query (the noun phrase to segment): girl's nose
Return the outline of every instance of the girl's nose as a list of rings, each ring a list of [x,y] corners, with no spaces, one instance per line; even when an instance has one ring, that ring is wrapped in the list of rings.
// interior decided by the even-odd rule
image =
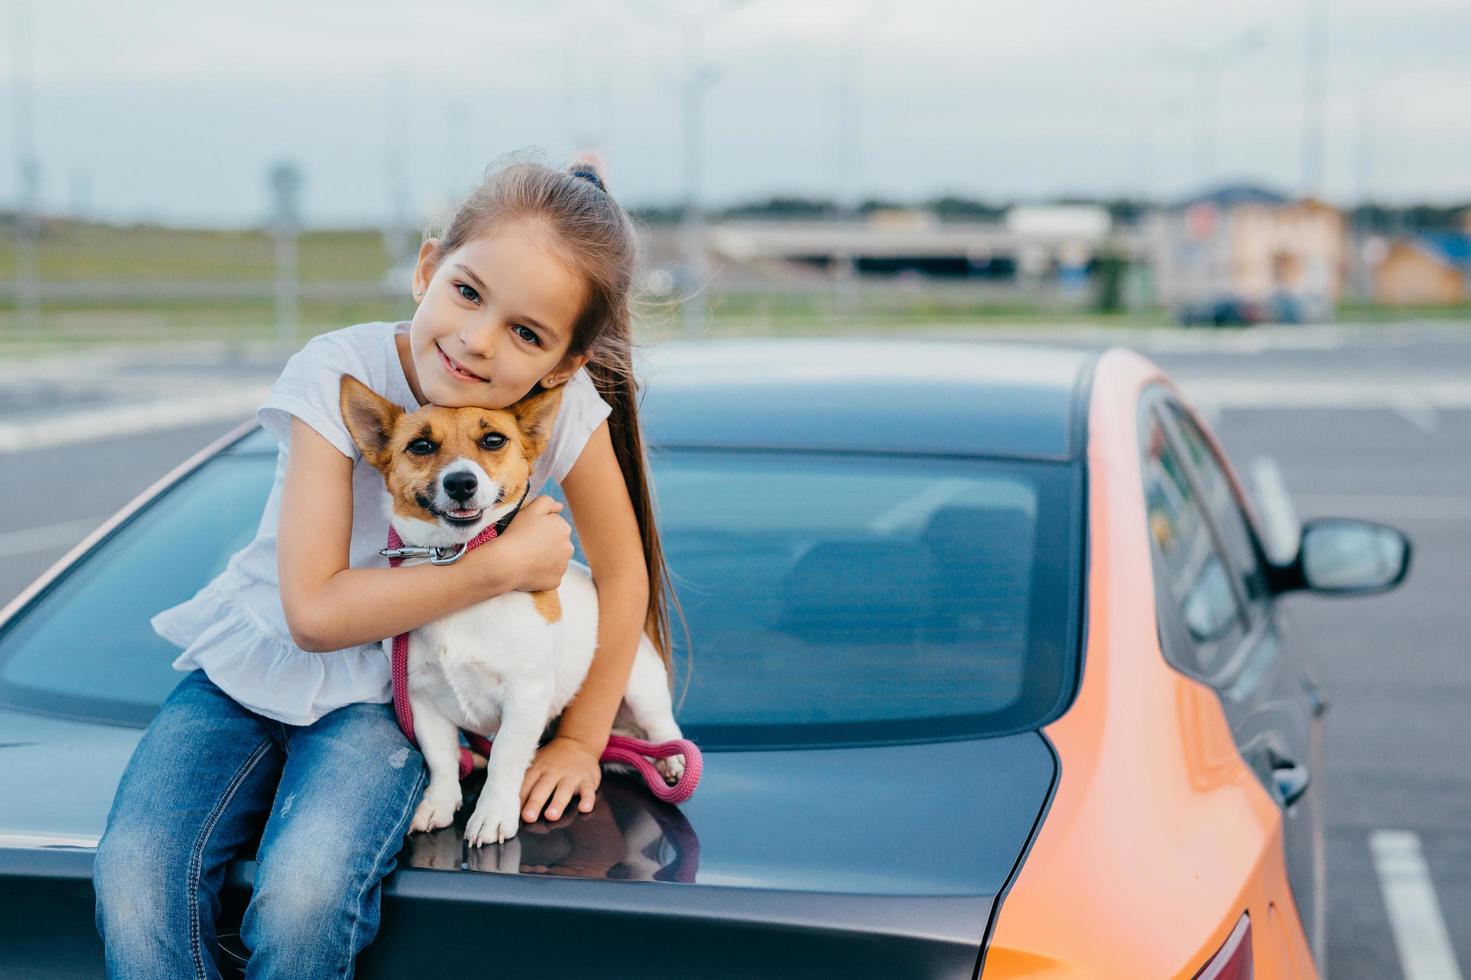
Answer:
[[[459,334],[458,338],[463,350],[476,358],[481,362],[493,360],[495,343],[494,339],[495,333],[490,327],[462,330]]]

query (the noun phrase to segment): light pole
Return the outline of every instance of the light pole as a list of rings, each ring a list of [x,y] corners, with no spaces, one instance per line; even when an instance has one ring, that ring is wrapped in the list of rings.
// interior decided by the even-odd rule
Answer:
[[[385,79],[384,99],[385,121],[385,171],[388,194],[388,209],[382,237],[390,273],[394,272],[414,257],[409,183],[403,145],[403,134],[410,102],[407,79],[402,69],[389,69]],[[390,287],[397,296],[408,288],[408,282],[391,282]]]
[[[1132,105],[1119,107],[1116,111],[1119,115],[1132,115],[1132,133],[1134,182],[1137,194],[1141,201],[1150,200],[1156,193],[1155,183],[1157,176],[1154,166],[1154,159],[1157,154],[1157,128],[1162,120],[1171,120],[1179,118],[1185,110],[1187,103],[1181,98],[1169,97],[1151,106],[1143,107]]]
[[[707,317],[705,291],[708,281],[708,265],[704,248],[705,230],[701,186],[703,175],[703,98],[714,80],[715,72],[704,61],[704,25],[697,14],[688,14],[684,26],[684,59],[681,98],[682,115],[684,192],[682,206],[682,248],[686,277],[682,316],[683,331],[687,338],[702,333]]]
[[[15,146],[18,183],[18,194],[15,224],[16,256],[14,272],[17,322],[24,329],[39,329],[41,314],[41,298],[38,251],[40,166],[34,144],[32,90],[32,54],[29,0],[17,0],[15,7],[14,54],[16,69],[16,82],[14,90]]]
[[[1328,10],[1327,0],[1305,0],[1305,34],[1304,67],[1302,188],[1304,196],[1312,196],[1321,191],[1324,165],[1324,141],[1327,76]]]
[[[877,0],[860,7],[844,26],[839,54],[836,94],[836,127],[833,156],[833,188],[840,217],[845,211],[855,219],[861,210],[863,92],[863,52],[864,31],[883,21],[892,8],[886,0]]]
[[[890,8],[886,0],[876,0],[860,7],[845,22],[839,49],[836,88],[835,126],[830,180],[836,220],[858,227],[862,218],[862,198],[863,42],[865,29],[883,20]],[[837,287],[837,300],[847,312],[858,306],[857,259],[851,252],[844,250],[834,256],[833,282]]]
[[[708,266],[705,255],[705,228],[702,197],[703,164],[703,99],[718,74],[705,60],[704,32],[717,19],[706,4],[686,3],[669,6],[657,4],[659,14],[682,17],[683,60],[680,81],[683,175],[681,243],[683,273],[681,285],[683,333],[694,337],[703,331],[707,317],[705,291],[708,277]],[[744,4],[748,0],[725,0],[717,14],[724,14]]]
[[[1183,63],[1195,72],[1196,94],[1196,163],[1199,182],[1203,188],[1213,179],[1216,166],[1216,143],[1218,132],[1218,109],[1220,76],[1223,68],[1233,59],[1249,53],[1260,47],[1265,40],[1266,31],[1257,25],[1219,44],[1185,52],[1167,52],[1165,57],[1176,63]]]
[[[271,224],[275,247],[276,271],[275,288],[276,338],[279,353],[284,354],[294,348],[299,317],[299,291],[297,249],[297,237],[300,225],[299,195],[301,184],[301,171],[295,164],[282,161],[270,168],[268,177],[273,203]]]

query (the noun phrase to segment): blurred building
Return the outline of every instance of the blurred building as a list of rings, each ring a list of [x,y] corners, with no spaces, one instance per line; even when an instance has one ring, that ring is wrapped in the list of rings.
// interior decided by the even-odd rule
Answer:
[[[1157,301],[1190,320],[1202,310],[1230,308],[1235,316],[1247,322],[1263,319],[1295,321],[1329,318],[1343,288],[1348,244],[1346,218],[1341,211],[1317,199],[1292,199],[1270,190],[1253,186],[1228,186],[1155,212],[1146,222],[1146,235],[1153,260]]]
[[[1403,236],[1389,241],[1372,272],[1372,293],[1375,303],[1391,305],[1457,305],[1471,301],[1471,209],[1462,215],[1461,231]]]
[[[723,265],[761,271],[774,278],[799,279],[807,277],[880,279],[890,277],[1006,283],[1046,281],[1063,284],[1083,280],[1094,257],[1109,248],[1132,254],[1141,250],[1134,230],[1114,228],[1106,209],[1093,206],[1022,206],[1011,209],[1003,222],[941,221],[932,212],[916,209],[878,209],[859,221],[764,219],[725,220],[711,226],[708,239],[712,254]]]

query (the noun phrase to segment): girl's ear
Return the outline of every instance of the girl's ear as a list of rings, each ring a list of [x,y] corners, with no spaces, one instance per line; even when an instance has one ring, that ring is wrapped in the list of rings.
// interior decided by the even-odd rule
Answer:
[[[418,257],[412,279],[412,288],[415,302],[421,301],[437,268],[435,256],[440,244],[437,239],[427,239],[420,246]]]
[[[590,359],[587,355],[583,354],[576,355],[568,354],[559,365],[542,379],[542,385],[548,388],[565,384],[576,371],[582,368]]]
[[[340,407],[344,421],[355,444],[370,464],[382,471],[389,465],[392,456],[388,449],[394,428],[403,412],[402,408],[382,397],[352,376],[344,374],[340,382]]]

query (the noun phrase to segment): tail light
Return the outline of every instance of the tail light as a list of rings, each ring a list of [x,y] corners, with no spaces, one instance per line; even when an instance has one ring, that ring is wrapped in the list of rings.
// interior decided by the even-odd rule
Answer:
[[[1251,930],[1249,916],[1244,913],[1223,945],[1195,976],[1194,980],[1252,980],[1254,974],[1252,958]]]

